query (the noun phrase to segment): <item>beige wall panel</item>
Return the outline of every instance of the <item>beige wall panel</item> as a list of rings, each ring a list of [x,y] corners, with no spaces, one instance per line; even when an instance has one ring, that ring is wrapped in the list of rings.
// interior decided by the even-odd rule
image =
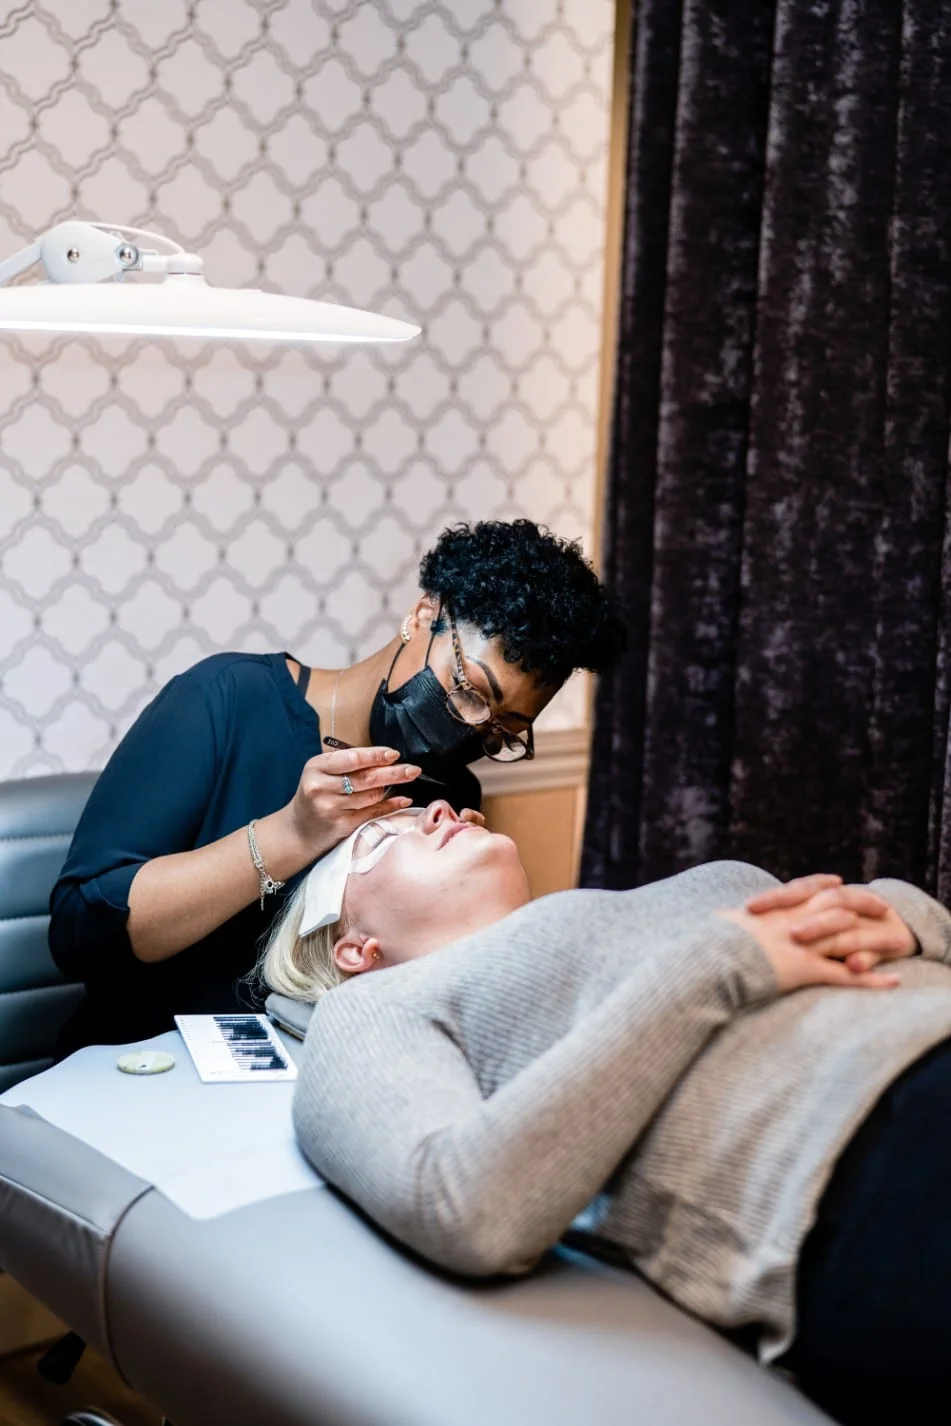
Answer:
[[[533,896],[570,888],[575,882],[576,801],[578,794],[576,788],[565,787],[540,791],[490,797],[485,800],[483,811],[492,830],[512,837],[518,847],[527,872]]]

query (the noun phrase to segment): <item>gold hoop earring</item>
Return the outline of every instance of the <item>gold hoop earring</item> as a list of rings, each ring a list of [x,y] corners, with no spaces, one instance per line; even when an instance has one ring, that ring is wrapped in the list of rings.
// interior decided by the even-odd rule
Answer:
[[[400,637],[403,644],[406,644],[411,641],[412,635],[409,626],[411,616],[407,615],[404,619],[400,627]]]

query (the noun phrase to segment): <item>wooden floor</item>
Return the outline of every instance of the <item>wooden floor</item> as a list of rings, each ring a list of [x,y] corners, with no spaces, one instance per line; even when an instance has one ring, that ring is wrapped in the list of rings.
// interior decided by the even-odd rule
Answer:
[[[127,1388],[102,1358],[88,1348],[72,1378],[66,1386],[55,1386],[43,1380],[36,1371],[36,1363],[44,1349],[35,1349],[0,1358],[0,1426],[57,1426],[70,1411],[95,1406],[126,1426],[159,1426],[162,1417]]]

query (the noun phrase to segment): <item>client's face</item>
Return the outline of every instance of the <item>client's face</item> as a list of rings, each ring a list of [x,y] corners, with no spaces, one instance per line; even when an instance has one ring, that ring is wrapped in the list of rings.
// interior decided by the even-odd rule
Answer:
[[[444,800],[399,824],[399,818],[388,819],[391,843],[369,871],[349,876],[343,911],[351,929],[338,945],[336,960],[343,970],[356,971],[380,968],[422,956],[495,922],[529,900],[528,882],[514,843],[509,838],[461,820]],[[354,864],[376,848],[383,824],[371,824],[354,847]]]

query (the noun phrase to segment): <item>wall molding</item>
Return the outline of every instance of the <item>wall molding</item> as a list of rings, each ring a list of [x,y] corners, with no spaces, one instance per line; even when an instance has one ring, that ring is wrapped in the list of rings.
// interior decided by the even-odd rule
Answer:
[[[484,759],[473,765],[473,770],[479,778],[485,797],[509,796],[567,787],[586,787],[590,760],[590,730],[580,726],[572,729],[539,731],[535,738],[535,758],[508,765]]]

